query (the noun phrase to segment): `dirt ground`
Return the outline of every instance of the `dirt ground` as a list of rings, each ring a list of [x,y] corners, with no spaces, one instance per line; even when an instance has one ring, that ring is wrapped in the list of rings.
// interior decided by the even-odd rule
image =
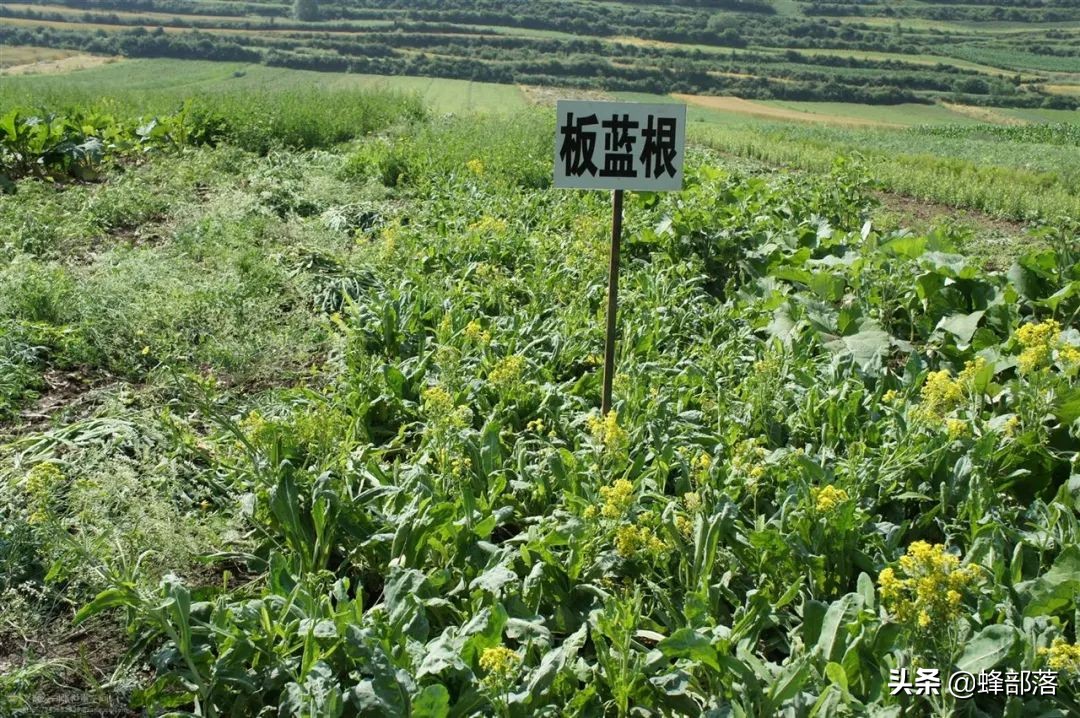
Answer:
[[[0,75],[54,74],[86,69],[118,61],[120,58],[114,57],[79,54],[66,57],[12,66],[0,70]]]
[[[671,95],[682,101],[709,109],[748,115],[768,119],[791,121],[791,120],[853,126],[889,127],[891,124],[867,119],[838,115],[829,115],[803,112],[786,108],[767,105],[731,96],[710,96],[679,94]]]

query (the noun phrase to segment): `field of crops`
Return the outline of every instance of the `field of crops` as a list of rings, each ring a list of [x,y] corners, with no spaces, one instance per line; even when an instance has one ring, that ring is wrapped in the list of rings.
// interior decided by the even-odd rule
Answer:
[[[756,147],[814,149],[812,171],[777,171],[734,149],[724,125],[701,122],[682,193],[628,195],[614,411],[599,414],[609,197],[550,188],[553,122],[546,108],[452,117],[392,90],[263,85],[209,94],[134,90],[101,102],[50,76],[5,84],[0,131],[0,577],[0,715],[65,711],[110,715],[497,716],[555,715],[882,716],[1078,715],[1080,705],[1080,233],[1074,190],[1048,178],[1040,196],[1026,194],[1023,149],[1039,177],[1076,177],[1038,163],[1076,152],[1074,128],[949,126],[916,134],[933,154],[989,172],[969,151],[981,141],[1011,167],[999,187],[1036,218],[999,272],[971,253],[972,229],[951,222],[916,232],[876,222],[877,175],[890,167],[857,144],[917,131],[833,130],[853,151],[815,139],[812,128],[758,131]],[[1022,687],[968,697],[892,690],[898,671],[966,672]],[[34,88],[51,113],[11,104]]]

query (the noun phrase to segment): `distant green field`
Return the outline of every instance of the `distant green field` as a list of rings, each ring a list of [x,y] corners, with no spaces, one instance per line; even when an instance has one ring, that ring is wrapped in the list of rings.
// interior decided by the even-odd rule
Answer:
[[[8,102],[15,96],[24,102],[56,92],[84,92],[88,95],[108,95],[113,93],[167,91],[207,92],[253,88],[276,90],[303,89],[314,85],[331,90],[384,88],[417,93],[434,112],[510,112],[524,107],[526,103],[522,92],[515,86],[447,79],[402,76],[397,77],[306,71],[250,64],[158,59],[141,59],[122,62],[68,74],[5,79],[5,85],[0,90],[0,98]]]
[[[1068,110],[1013,108],[1003,108],[996,110],[1005,115],[1032,122],[1053,122],[1080,123],[1080,111]]]

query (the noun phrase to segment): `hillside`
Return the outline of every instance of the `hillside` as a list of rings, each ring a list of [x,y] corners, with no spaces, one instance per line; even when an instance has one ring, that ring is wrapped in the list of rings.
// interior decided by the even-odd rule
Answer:
[[[693,2],[611,2],[576,0],[541,0],[518,4],[485,0],[375,0],[355,3],[206,0],[68,0],[64,2],[7,3],[0,7],[0,39],[4,44],[70,49],[106,55],[227,60],[324,71],[451,78],[509,84],[572,87],[614,91],[731,95],[753,99],[844,101],[875,104],[950,102],[966,105],[1071,109],[1080,101],[1080,3],[1073,0],[1026,0],[1014,3],[886,2],[804,2],[789,0],[720,0]]]

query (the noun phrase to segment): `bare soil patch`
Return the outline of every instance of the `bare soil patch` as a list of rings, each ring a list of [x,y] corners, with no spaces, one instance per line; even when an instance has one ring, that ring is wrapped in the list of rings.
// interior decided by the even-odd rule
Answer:
[[[768,119],[842,125],[886,127],[893,126],[889,123],[854,117],[839,115],[829,115],[806,112],[763,104],[731,96],[713,96],[674,94],[672,96],[682,101],[709,109],[748,115]]]
[[[118,57],[79,54],[71,56],[12,66],[0,70],[0,74],[9,75],[55,74],[87,69],[118,61],[122,59]]]

